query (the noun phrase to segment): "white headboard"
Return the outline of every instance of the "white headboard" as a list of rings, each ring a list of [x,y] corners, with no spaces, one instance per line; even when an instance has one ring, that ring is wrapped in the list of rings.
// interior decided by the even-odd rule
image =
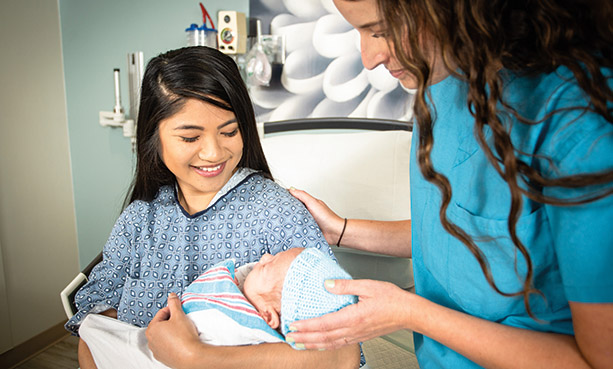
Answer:
[[[324,201],[340,216],[351,218],[387,220],[410,219],[409,158],[411,135],[410,126],[403,123],[365,119],[361,120],[352,119],[327,119],[265,123],[262,144],[273,175],[278,183],[287,188],[293,187],[304,190]],[[412,287],[413,281],[410,260],[376,255],[343,248],[334,247],[334,251],[342,266],[355,278],[367,278],[385,280],[395,283],[403,288]]]

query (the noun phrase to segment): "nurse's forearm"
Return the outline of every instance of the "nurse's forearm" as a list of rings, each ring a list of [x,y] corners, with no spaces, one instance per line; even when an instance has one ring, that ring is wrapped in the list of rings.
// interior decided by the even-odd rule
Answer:
[[[393,256],[402,257],[411,257],[411,220],[393,221],[379,221],[356,219],[348,219],[347,225],[341,241],[341,247],[346,247]],[[338,235],[340,238],[341,227],[338,231]]]
[[[261,368],[279,368],[298,369],[307,368],[354,369],[359,367],[360,357],[359,345],[346,346],[337,350],[317,351],[301,351],[293,349],[287,344],[283,343],[265,344],[245,346],[219,346],[201,345],[195,350],[191,350],[189,357],[184,358],[183,362],[175,368],[179,369],[224,368],[234,369],[238,367]]]
[[[485,368],[589,368],[579,350],[573,336],[551,333],[540,332],[508,326],[474,317],[433,303],[416,295],[411,296],[416,300],[412,305],[411,311],[406,326],[452,349]]]

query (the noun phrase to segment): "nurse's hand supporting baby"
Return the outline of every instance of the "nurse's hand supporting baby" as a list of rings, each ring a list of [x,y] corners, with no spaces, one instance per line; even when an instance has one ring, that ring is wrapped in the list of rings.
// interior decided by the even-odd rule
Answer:
[[[371,280],[330,280],[325,282],[327,290],[336,294],[351,294],[359,296],[359,302],[341,309],[337,312],[328,314],[318,318],[301,321],[293,323],[291,327],[298,332],[288,334],[287,339],[291,339],[298,343],[305,343],[306,349],[327,349],[340,347],[347,344],[361,342],[399,330],[408,328],[410,324],[411,310],[415,300],[420,298],[403,290],[391,283]],[[309,331],[304,334],[300,331]]]

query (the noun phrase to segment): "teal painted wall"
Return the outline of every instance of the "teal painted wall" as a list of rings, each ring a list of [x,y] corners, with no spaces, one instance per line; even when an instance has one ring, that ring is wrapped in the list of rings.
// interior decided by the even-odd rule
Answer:
[[[129,140],[124,138],[120,128],[102,127],[99,123],[99,111],[112,111],[114,103],[113,68],[121,68],[122,105],[127,112],[129,106],[127,60],[127,53],[139,51],[144,53],[145,65],[150,58],[162,52],[186,45],[185,28],[192,23],[202,24],[202,17],[198,1],[188,0],[171,1],[165,0],[60,0],[60,15],[69,135],[80,265],[84,267],[100,252],[121,210],[122,202],[131,180],[135,161]],[[234,10],[242,12],[249,16],[249,0],[202,0],[217,26],[217,11],[222,10]]]

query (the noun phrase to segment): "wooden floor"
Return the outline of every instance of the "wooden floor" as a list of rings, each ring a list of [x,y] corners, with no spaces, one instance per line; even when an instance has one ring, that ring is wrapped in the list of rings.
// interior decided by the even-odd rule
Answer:
[[[409,350],[402,348],[386,339],[379,337],[363,343],[362,348],[368,365],[370,369],[420,369],[415,355]]]
[[[23,363],[13,368],[16,369],[76,369],[80,366],[78,365],[77,352],[78,338],[72,335],[68,335],[60,341]]]

